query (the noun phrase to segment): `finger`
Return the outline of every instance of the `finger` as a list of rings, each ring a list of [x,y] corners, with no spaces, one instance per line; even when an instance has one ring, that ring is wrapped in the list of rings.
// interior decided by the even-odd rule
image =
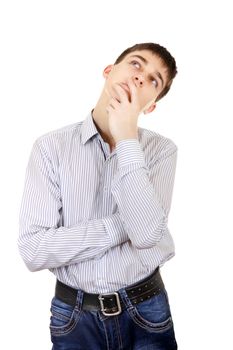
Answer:
[[[116,98],[111,98],[109,102],[109,104],[110,104],[115,108],[117,108],[121,102]]]
[[[115,84],[113,87],[117,94],[120,98],[120,101],[128,101],[128,94],[123,87],[119,84]]]
[[[120,98],[116,92],[115,95],[111,94],[110,95],[110,100],[113,99],[111,100],[115,100],[119,103],[121,103]]]
[[[111,98],[109,101],[109,106],[113,109],[115,110],[119,105],[121,103],[119,102],[114,98]]]
[[[108,113],[109,113],[113,110],[114,110],[113,106],[109,105],[106,107],[107,114]]]
[[[130,79],[129,78],[127,82],[130,90],[131,96],[131,102],[136,102],[138,99],[138,93],[137,88],[134,83],[133,80],[133,78]]]

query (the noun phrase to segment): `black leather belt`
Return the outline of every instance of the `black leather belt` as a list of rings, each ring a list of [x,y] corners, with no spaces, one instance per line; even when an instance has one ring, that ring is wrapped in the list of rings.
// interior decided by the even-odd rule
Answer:
[[[125,309],[125,305],[121,299],[120,293],[116,291],[117,292],[95,294],[89,293],[84,292],[83,296],[83,300],[82,309],[90,311],[93,310],[101,310],[104,315],[109,316],[114,316],[120,314],[123,309]],[[164,289],[164,284],[161,277],[158,267],[154,272],[144,279],[140,281],[125,288],[126,293],[133,304],[137,304],[158,294]],[[76,302],[77,294],[77,289],[68,286],[57,280],[55,291],[55,296],[62,301],[70,305],[75,306]]]

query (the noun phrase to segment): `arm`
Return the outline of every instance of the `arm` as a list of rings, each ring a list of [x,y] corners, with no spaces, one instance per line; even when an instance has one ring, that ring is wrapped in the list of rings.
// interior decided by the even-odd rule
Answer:
[[[128,235],[133,245],[139,249],[149,248],[156,244],[160,241],[167,226],[168,216],[170,210],[173,188],[175,173],[177,154],[177,146],[172,142],[164,144],[160,155],[151,159],[150,164],[146,166],[143,152],[137,139],[120,140],[116,145],[116,150],[118,158],[119,170],[114,180],[112,187],[112,193],[117,204]]]
[[[18,245],[22,257],[29,270],[34,271],[45,269],[54,268],[80,262],[86,259],[90,259],[104,252],[110,248],[123,242],[129,239],[126,233],[118,212],[110,216],[100,219],[89,220],[78,224],[72,227],[68,227],[60,226],[62,205],[59,188],[52,165],[45,151],[39,143],[35,141],[30,157],[26,172],[26,176],[24,189],[20,212]]]

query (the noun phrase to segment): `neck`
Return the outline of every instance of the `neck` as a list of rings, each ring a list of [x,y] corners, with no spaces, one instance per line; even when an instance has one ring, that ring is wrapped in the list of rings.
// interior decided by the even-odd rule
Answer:
[[[95,123],[97,129],[101,136],[105,142],[109,143],[110,147],[115,147],[115,141],[110,132],[108,125],[108,115],[106,109],[108,102],[109,99],[107,95],[103,91],[92,113],[93,119]]]

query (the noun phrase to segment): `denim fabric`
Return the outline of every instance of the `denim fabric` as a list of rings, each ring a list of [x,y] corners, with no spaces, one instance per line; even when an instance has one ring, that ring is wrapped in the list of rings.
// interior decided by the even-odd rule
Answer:
[[[153,297],[138,304],[133,305],[127,296],[125,289],[123,288],[118,291],[123,301],[127,308],[122,311],[122,313],[116,316],[104,316],[101,311],[87,311],[81,309],[83,293],[79,288],[75,308],[54,297],[51,304],[51,313],[50,326],[51,340],[53,344],[52,350],[116,350],[120,349],[131,350],[173,350],[177,349],[172,319],[167,291],[163,290],[160,294]]]

